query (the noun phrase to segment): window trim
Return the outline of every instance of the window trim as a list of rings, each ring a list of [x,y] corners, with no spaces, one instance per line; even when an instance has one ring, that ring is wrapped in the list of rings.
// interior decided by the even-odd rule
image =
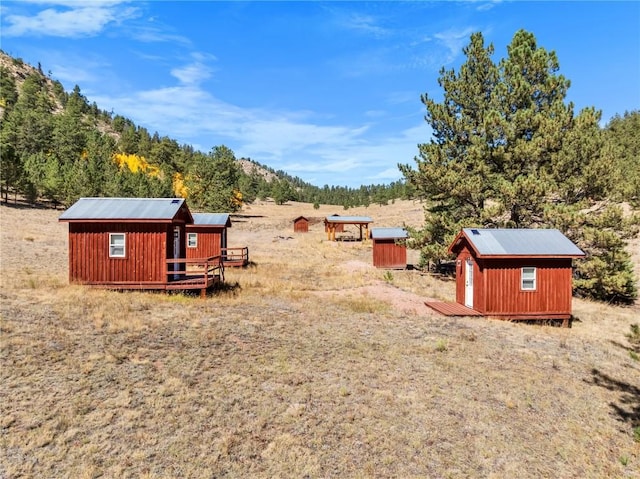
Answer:
[[[126,258],[126,233],[109,233],[109,258]],[[114,244],[114,238],[121,237],[122,239],[122,245],[118,244]],[[115,254],[113,249],[122,247],[122,254]]]
[[[521,278],[520,285],[522,291],[537,291],[537,267],[530,266],[526,266],[521,268]],[[524,281],[531,282],[531,287],[526,287]]]
[[[188,232],[187,235],[187,247],[190,248],[197,248],[198,246],[198,233],[192,232]],[[194,240],[192,245],[191,239],[193,238]]]

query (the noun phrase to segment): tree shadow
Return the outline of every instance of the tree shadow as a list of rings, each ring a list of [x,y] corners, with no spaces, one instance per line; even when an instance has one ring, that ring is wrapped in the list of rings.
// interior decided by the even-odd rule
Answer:
[[[211,290],[212,295],[226,294],[229,295],[234,296],[240,292],[242,288],[240,284],[237,281],[232,283],[226,282],[222,282],[214,284]]]
[[[611,391],[620,393],[619,401],[610,403],[610,405],[620,421],[630,425],[632,429],[640,426],[640,386],[634,385],[611,377],[595,368],[591,370],[592,378],[592,384],[599,386]]]

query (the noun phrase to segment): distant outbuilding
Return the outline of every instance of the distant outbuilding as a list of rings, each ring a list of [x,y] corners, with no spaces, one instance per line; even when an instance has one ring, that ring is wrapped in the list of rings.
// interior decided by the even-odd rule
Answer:
[[[299,216],[293,220],[294,230],[294,232],[299,233],[307,233],[309,230],[309,219],[304,216]]]
[[[394,227],[377,227],[371,229],[371,236],[373,244],[373,265],[378,268],[393,269],[405,269],[407,266],[407,250],[405,242],[408,237],[408,233],[404,228]]]
[[[566,326],[572,315],[572,258],[583,258],[584,254],[578,247],[559,231],[555,229],[499,229],[463,228],[449,247],[449,252],[456,255],[456,302],[482,315],[511,320],[552,319],[563,320]]]

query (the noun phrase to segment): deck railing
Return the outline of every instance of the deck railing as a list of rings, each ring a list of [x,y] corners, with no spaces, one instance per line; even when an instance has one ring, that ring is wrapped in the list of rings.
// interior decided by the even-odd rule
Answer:
[[[226,263],[232,265],[239,265],[244,266],[248,264],[249,260],[249,254],[248,247],[240,247],[222,248],[221,251],[223,263]]]
[[[217,279],[224,282],[224,264],[221,255],[196,259],[166,259],[167,271],[166,271],[168,283],[177,281],[194,283],[194,286],[200,284],[206,287],[212,280]]]

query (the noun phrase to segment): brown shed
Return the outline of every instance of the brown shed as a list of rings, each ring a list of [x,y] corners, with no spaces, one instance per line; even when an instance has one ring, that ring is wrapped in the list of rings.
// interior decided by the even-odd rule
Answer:
[[[183,198],[81,198],[60,216],[59,221],[69,223],[69,282],[120,289],[200,289],[204,292],[213,282],[223,278],[223,270],[220,259],[207,258],[197,264],[201,272],[195,276],[189,276],[188,269],[193,264],[186,260],[186,248],[185,233],[187,225],[193,223],[193,218]]]
[[[495,229],[465,228],[456,236],[448,251],[456,255],[456,298],[457,302],[483,315],[505,319],[558,319],[567,320],[571,319],[572,283],[572,259],[585,256],[583,252],[557,229]]]
[[[193,213],[193,223],[186,225],[186,257],[190,259],[221,255],[223,250],[227,248],[227,228],[231,227],[230,215],[226,213]]]
[[[407,250],[403,240],[407,240],[408,234],[406,230],[402,228],[382,228],[378,227],[371,229],[371,236],[373,244],[373,265],[378,268],[395,269],[405,269],[407,265]]]
[[[305,233],[309,231],[309,219],[303,216],[299,216],[293,220],[294,228],[294,232],[299,233]]]

